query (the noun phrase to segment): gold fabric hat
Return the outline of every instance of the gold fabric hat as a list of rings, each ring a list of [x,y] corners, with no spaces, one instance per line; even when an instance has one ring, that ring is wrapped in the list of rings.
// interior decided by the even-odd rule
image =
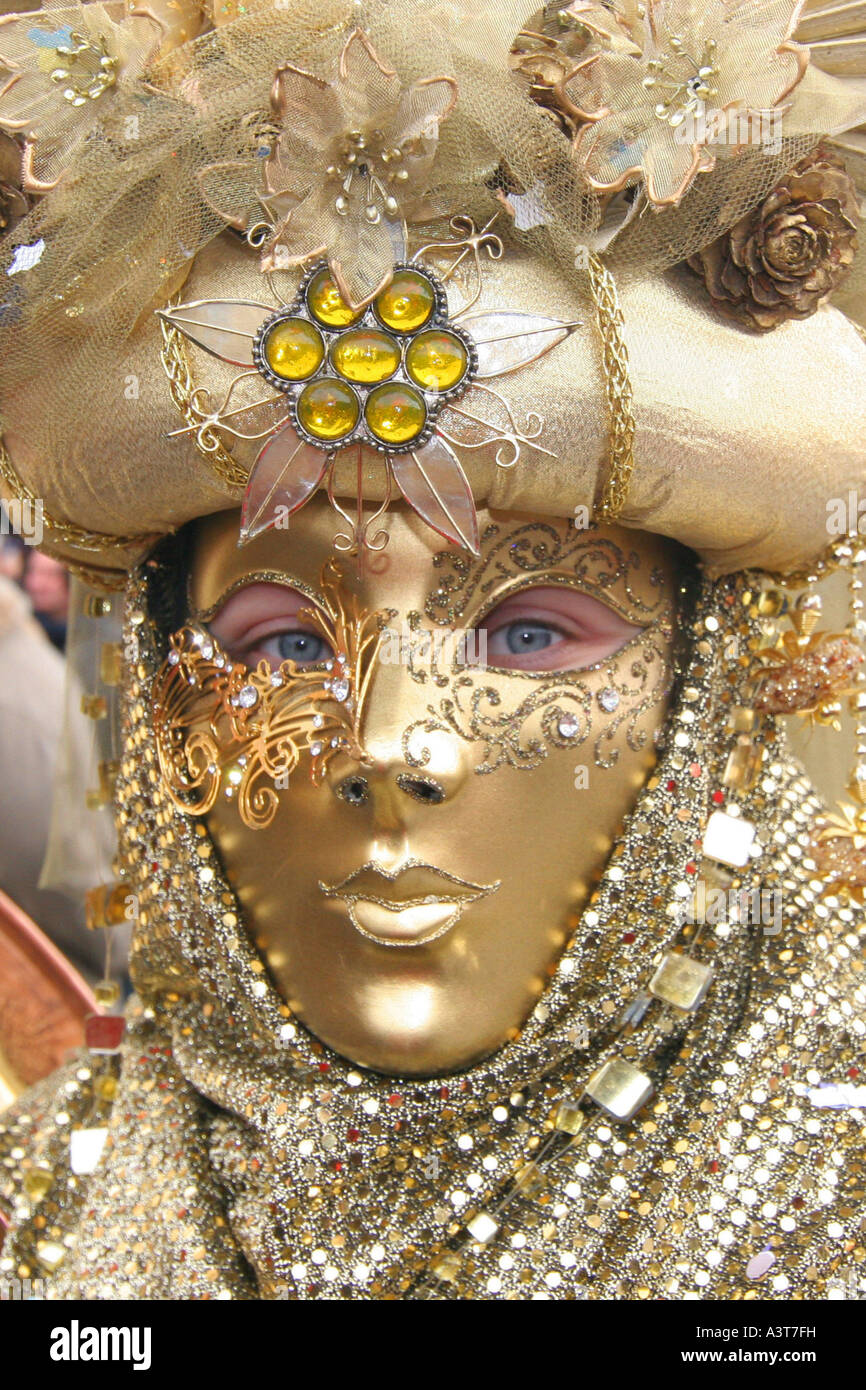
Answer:
[[[856,324],[826,301],[841,285],[848,314],[858,314],[863,272],[854,261],[857,193],[821,136],[834,136],[861,171],[866,94],[856,76],[866,7],[847,7],[844,24],[822,7],[790,3],[569,5],[534,14],[528,4],[405,6],[366,4],[255,5],[240,19],[191,7],[182,29],[88,3],[0,24],[0,58],[11,76],[0,93],[0,123],[22,146],[22,190],[33,206],[6,238],[6,289],[0,320],[3,495],[43,504],[46,547],[110,585],[169,530],[242,501],[247,534],[284,519],[318,487],[327,487],[350,527],[343,548],[365,543],[364,520],[342,508],[403,495],[442,535],[472,548],[472,503],[589,521],[604,514],[691,546],[714,575],[749,566],[787,573],[813,565],[828,543],[828,509],[861,488],[866,471],[866,345]],[[416,323],[400,320],[395,264],[430,302]],[[816,44],[812,53],[795,39],[798,23]]]

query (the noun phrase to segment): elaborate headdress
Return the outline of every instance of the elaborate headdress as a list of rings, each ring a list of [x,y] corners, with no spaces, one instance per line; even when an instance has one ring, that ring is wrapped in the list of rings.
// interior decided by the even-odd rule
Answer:
[[[837,156],[840,143],[862,175],[863,147],[862,7],[801,6],[793,0],[550,6],[350,3],[200,7],[190,3],[130,10],[89,3],[9,17],[0,25],[0,126],[19,141],[22,175],[6,197],[9,219],[33,204],[8,237],[0,330],[5,493],[44,504],[45,545],[107,582],[183,521],[244,501],[247,535],[291,512],[317,488],[381,503],[399,493],[449,540],[474,546],[474,503],[586,517],[603,515],[675,537],[696,549],[715,573],[751,565],[787,571],[814,561],[826,542],[828,501],[856,491],[864,473],[866,350],[853,323],[826,302],[838,288],[856,318],[864,277],[852,273],[859,196]],[[336,543],[348,548],[376,539],[357,505]]]

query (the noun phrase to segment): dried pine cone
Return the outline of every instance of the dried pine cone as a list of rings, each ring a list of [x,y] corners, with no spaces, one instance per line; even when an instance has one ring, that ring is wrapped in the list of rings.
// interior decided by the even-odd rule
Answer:
[[[769,331],[788,319],[808,318],[843,280],[854,257],[859,208],[854,184],[840,159],[821,146],[798,163],[760,205],[704,250],[689,258],[688,265],[703,277],[715,307],[723,314],[757,331]]]
[[[18,186],[21,158],[21,152],[16,142],[4,134],[0,134],[0,235],[11,229],[27,212],[29,204]]]

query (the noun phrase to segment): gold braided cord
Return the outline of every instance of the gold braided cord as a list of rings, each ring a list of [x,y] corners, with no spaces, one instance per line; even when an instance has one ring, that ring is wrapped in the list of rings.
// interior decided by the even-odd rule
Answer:
[[[45,509],[43,500],[29,489],[18,474],[1,438],[0,440],[0,479],[5,485],[10,498],[30,504],[37,509],[44,530],[49,533],[47,540],[53,544],[61,544],[81,550],[104,553],[131,548],[138,548],[157,539],[153,533],[124,534],[111,535],[92,531],[79,527],[73,523],[56,519]]]
[[[199,451],[222,484],[233,493],[243,493],[248,483],[248,471],[240,466],[223,444],[214,430],[208,427],[202,428],[201,418],[193,412],[191,401],[195,388],[182,336],[177,328],[161,319],[163,342],[161,360],[168,379],[172,400],[187,424],[197,427],[194,437]]]
[[[634,465],[633,449],[636,425],[633,410],[633,391],[630,378],[628,352],[622,336],[623,316],[613,276],[596,255],[589,255],[588,262],[590,286],[597,313],[597,323],[603,346],[603,366],[611,429],[611,467],[605,483],[596,520],[609,521],[619,516],[625,506]]]
[[[121,593],[125,588],[128,576],[126,570],[95,570],[89,567],[70,562],[64,558],[63,562],[70,574],[79,579],[90,588],[99,592],[108,593]]]

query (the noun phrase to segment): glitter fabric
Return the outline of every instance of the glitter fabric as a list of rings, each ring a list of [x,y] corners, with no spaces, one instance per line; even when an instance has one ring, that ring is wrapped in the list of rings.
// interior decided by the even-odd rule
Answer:
[[[105,1151],[92,1176],[74,1176],[68,1166],[69,1132],[92,1117],[96,1073],[115,1059],[84,1058],[25,1096],[0,1124],[2,1202],[14,1218],[0,1266],[5,1275],[45,1277],[49,1297],[254,1299],[821,1298],[832,1280],[862,1269],[863,1088],[859,1081],[864,1032],[863,909],[829,896],[809,852],[820,804],[770,717],[756,735],[760,772],[747,791],[725,787],[723,770],[736,734],[725,734],[727,712],[739,702],[743,668],[724,656],[732,639],[755,639],[760,585],[753,574],[702,585],[661,754],[542,997],[518,1036],[480,1064],[449,1076],[408,1080],[362,1071],[323,1046],[293,1020],[248,936],[204,825],[174,808],[159,782],[150,712],[150,686],[165,649],[146,610],[144,575],[137,573],[127,596],[127,639],[138,646],[126,693],[127,720],[117,810],[128,881],[140,904],[133,970],[139,996],[130,1008]],[[619,1123],[579,1094],[608,1059],[639,1069],[655,1089],[631,1120]],[[651,994],[661,955],[686,948],[714,973],[706,998],[687,1014]],[[757,830],[746,869],[726,871],[701,859],[707,815],[719,810]],[[729,909],[696,939],[687,907],[697,884],[724,884]],[[781,916],[750,922],[744,905],[775,893]],[[539,1164],[563,1130],[572,1140],[555,1163]]]

